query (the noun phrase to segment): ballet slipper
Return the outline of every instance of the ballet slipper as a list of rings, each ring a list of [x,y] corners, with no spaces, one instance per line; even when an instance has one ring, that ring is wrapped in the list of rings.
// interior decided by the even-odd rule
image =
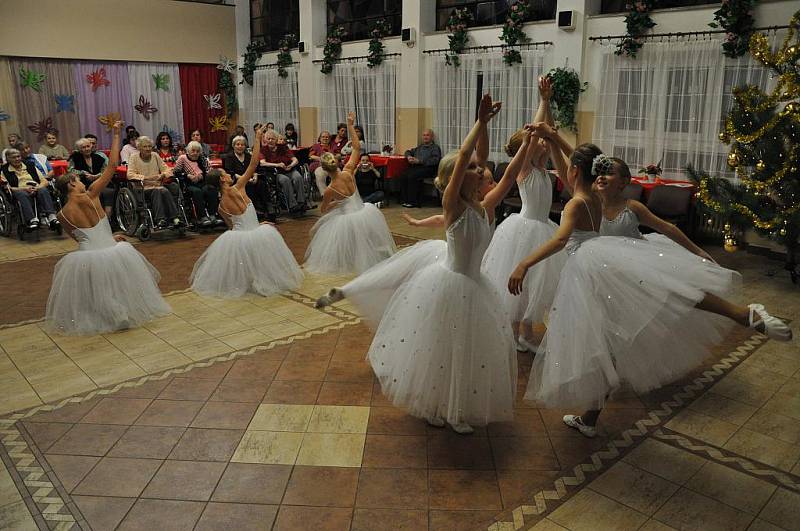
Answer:
[[[315,304],[315,308],[320,309],[333,304],[342,300],[345,298],[343,291],[339,288],[332,288],[327,294],[321,297],[317,300]]]
[[[468,424],[462,421],[454,424],[450,424],[451,428],[458,434],[465,435],[473,433],[474,429]]]
[[[761,304],[750,304],[748,307],[750,311],[749,314],[749,326],[773,339],[780,341],[790,341],[793,336],[792,330],[781,320],[769,314]]]
[[[441,417],[437,417],[434,416],[426,418],[427,423],[432,427],[441,428],[445,426],[445,422]]]

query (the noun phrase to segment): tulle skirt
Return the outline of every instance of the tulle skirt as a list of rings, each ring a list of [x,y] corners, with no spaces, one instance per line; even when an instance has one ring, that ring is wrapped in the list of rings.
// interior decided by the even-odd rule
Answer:
[[[370,347],[368,358],[385,394],[395,406],[407,409],[413,415],[421,418],[442,417],[452,424],[462,421],[479,426],[492,422],[512,420],[517,370],[516,355],[508,318],[503,310],[499,295],[486,277],[482,275],[477,279],[451,271],[441,261],[428,266],[399,287],[391,298]]]
[[[724,297],[742,279],[737,272],[723,268],[660,239],[655,242],[615,237],[598,237],[585,242],[567,259],[549,316],[548,329],[536,355],[525,398],[537,401],[548,407],[591,409],[602,408],[607,397],[625,381],[638,393],[643,393],[678,379],[699,365],[708,356],[708,348],[722,340],[733,322],[725,318],[694,308],[709,293]]]
[[[482,270],[494,284],[498,292],[502,293],[506,310],[513,322],[541,323],[551,306],[563,267],[566,261],[566,252],[560,252],[546,260],[537,264],[529,270],[523,283],[522,291],[519,296],[513,296],[508,293],[507,288],[509,277],[519,263],[540,246],[550,240],[559,226],[550,220],[542,221],[529,219],[517,214],[513,214],[500,224],[493,236],[483,260]]]
[[[374,265],[391,256],[395,251],[395,243],[382,213],[372,204],[366,203],[361,209],[348,211],[344,208],[335,208],[321,217],[311,229],[312,238],[306,253],[304,266],[306,270],[315,273],[322,273],[342,275],[362,273]]]
[[[119,242],[114,245],[103,249],[73,251],[61,259],[56,265],[46,309],[46,326],[51,330],[70,335],[87,335],[104,333],[138,326],[154,318],[171,313],[171,309],[162,296],[158,286],[160,275],[144,256],[126,242]]]
[[[398,252],[389,258],[375,265],[345,285],[342,289],[345,295],[359,310],[361,314],[373,329],[377,328],[393,295],[400,286],[425,267],[445,258],[447,253],[447,243],[442,240],[427,240],[415,244]]]
[[[206,296],[229,298],[239,297],[250,291],[266,296],[298,288],[303,281],[303,273],[279,232],[271,225],[260,225],[253,230],[229,230],[219,236],[206,250],[196,262],[190,278],[192,290]]]

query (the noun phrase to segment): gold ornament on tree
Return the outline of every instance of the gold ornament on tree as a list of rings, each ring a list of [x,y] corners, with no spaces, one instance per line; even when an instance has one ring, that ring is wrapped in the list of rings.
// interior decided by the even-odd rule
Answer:
[[[733,232],[730,224],[726,223],[724,226],[724,230],[723,234],[724,240],[724,247],[725,251],[730,252],[734,252],[738,250],[738,243]]]

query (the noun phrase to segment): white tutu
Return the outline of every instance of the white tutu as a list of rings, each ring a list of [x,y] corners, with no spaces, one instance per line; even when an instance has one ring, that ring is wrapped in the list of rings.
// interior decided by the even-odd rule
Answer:
[[[447,258],[435,261],[403,282],[392,296],[371,344],[368,357],[385,395],[397,406],[407,409],[412,415],[423,418],[440,417],[451,423],[465,422],[476,425],[512,419],[514,394],[516,387],[516,355],[508,318],[502,308],[500,297],[489,280],[480,273],[480,261],[491,234],[491,226],[471,208],[467,208],[463,216],[447,230]]]
[[[593,409],[602,407],[608,394],[614,391],[624,379],[638,393],[646,392],[680,378],[701,363],[708,354],[708,347],[721,341],[733,322],[693,307],[709,293],[724,297],[740,280],[739,274],[690,253],[675,249],[670,252],[663,241],[656,244],[640,239],[613,237],[596,237],[597,233],[575,231],[568,247],[570,255],[563,270],[549,319],[546,335],[536,355],[525,398],[539,401],[548,407]]]
[[[240,216],[231,216],[234,228],[220,235],[206,250],[196,262],[190,277],[192,290],[203,295],[227,298],[239,297],[250,291],[266,296],[298,288],[303,281],[303,273],[277,229],[270,225],[259,225],[252,203],[249,203],[244,213]]]
[[[427,266],[445,258],[447,250],[446,242],[442,240],[426,240],[415,244],[398,252],[389,258],[375,265],[342,287],[345,297],[353,302],[361,314],[373,328],[377,328],[394,293],[407,280]]]
[[[159,273],[142,254],[127,242],[117,242],[113,239],[107,218],[103,217],[94,227],[73,230],[81,248],[65,256],[56,264],[46,310],[46,326],[51,330],[66,334],[86,335],[105,333],[121,329],[136,327],[156,317],[165,315],[171,312],[158,287]]]
[[[306,270],[312,272],[344,275],[363,272],[392,255],[396,249],[394,241],[382,213],[372,204],[364,204],[357,192],[345,199],[337,206],[322,216],[311,229],[312,239],[306,252],[304,266]]]

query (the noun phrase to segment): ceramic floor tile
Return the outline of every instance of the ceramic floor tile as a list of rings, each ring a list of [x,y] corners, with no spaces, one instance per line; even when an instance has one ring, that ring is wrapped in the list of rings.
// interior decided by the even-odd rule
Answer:
[[[776,487],[769,483],[719,464],[709,461],[686,483],[685,487],[748,513],[756,515],[767,502],[775,491]]]
[[[429,505],[430,509],[457,510],[488,510],[499,511],[502,507],[502,502],[495,471],[467,470],[430,470],[428,483]]]
[[[117,498],[102,496],[72,496],[81,513],[87,519],[93,530],[111,530],[115,529],[133,505],[136,500],[135,498]]]
[[[605,528],[618,530],[637,529],[648,519],[645,515],[625,506],[589,489],[584,489],[565,502],[549,515],[549,519],[571,530],[575,531],[600,529]]]
[[[356,501],[356,507],[363,508],[428,509],[428,494],[427,490],[428,482],[427,471],[423,470],[399,469],[363,469],[358,480],[358,495]]]
[[[366,434],[340,433],[305,433],[297,459],[297,465],[347,467],[361,467],[363,452]]]
[[[793,530],[800,530],[800,494],[781,488],[780,487],[761,512],[759,518],[776,525]]]
[[[225,469],[226,463],[213,462],[169,461],[164,462],[141,495],[144,498],[170,499],[181,500],[208,501]]]
[[[800,396],[796,393],[783,392],[779,391],[764,405],[764,409],[792,418],[796,421],[800,420]]]
[[[609,498],[632,508],[641,513],[651,516],[678,490],[679,486],[643,470],[622,462],[618,462],[590,484],[590,488]]]
[[[245,463],[278,464],[292,465],[296,462],[303,438],[303,433],[259,431],[248,431],[244,435],[231,460],[233,462]]]
[[[777,390],[776,386],[770,386],[758,385],[738,378],[730,374],[715,384],[711,391],[712,393],[724,396],[755,407],[761,407],[774,395]]]
[[[230,346],[217,339],[212,338],[204,341],[183,345],[178,348],[187,357],[194,361],[202,360],[230,352],[234,349]]]
[[[787,471],[791,470],[800,457],[800,446],[789,444],[742,427],[725,445],[724,448],[750,459],[756,460]]]
[[[296,531],[308,529],[310,524],[315,531],[348,531],[351,525],[352,509],[348,508],[289,506],[285,505],[280,508],[273,527],[273,531]]]
[[[690,404],[689,408],[696,412],[740,426],[742,425],[756,412],[757,408],[735,400],[713,393],[707,393]]]
[[[234,529],[238,531],[260,531],[266,529],[270,529],[278,511],[278,506],[272,505],[234,504],[230,503],[208,503],[194,531],[215,531],[223,529]]]
[[[106,457],[101,460],[74,490],[75,494],[82,495],[132,497],[139,496],[161,465],[162,461],[149,459],[113,458]]]
[[[753,520],[753,516],[698,493],[682,488],[656,513],[655,519],[677,529],[704,531],[733,531],[746,529]]]
[[[280,504],[292,471],[292,466],[240,463],[230,463],[219,482],[212,497],[212,501],[239,503],[275,504]]]
[[[284,495],[282,504],[294,505],[341,507],[352,507],[356,498],[356,493],[359,483],[359,470],[355,468],[348,468],[317,466],[298,466],[294,467]]]
[[[665,426],[670,429],[712,444],[716,446],[723,446],[737,430],[737,425],[685,409],[668,422]]]
[[[38,531],[38,527],[26,505],[23,499],[19,501],[0,507],[0,528],[19,531]]]
[[[317,433],[344,433],[363,434],[367,432],[367,426],[369,421],[370,407],[354,406],[332,406],[318,405],[315,406],[308,426],[307,431]]]
[[[121,531],[130,531],[163,529],[164,522],[169,522],[169,529],[176,531],[191,531],[202,514],[205,504],[201,502],[165,500],[139,499],[135,504],[117,529]]]
[[[67,492],[71,492],[95,466],[100,461],[100,457],[63,455],[47,454],[45,458],[47,462]],[[0,500],[7,499],[0,492]]]
[[[686,451],[678,449],[653,439],[647,439],[623,458],[623,461],[675,483],[682,484],[698,471],[707,460]]]
[[[252,420],[247,428],[249,430],[270,431],[305,432],[309,424],[315,406],[307,405],[271,404],[260,404]]]
[[[268,343],[272,338],[272,337],[256,330],[248,330],[220,337],[219,340],[235,349],[245,349],[257,345]]]
[[[169,456],[170,459],[193,461],[222,461],[226,462],[232,457],[244,434],[244,430],[209,429],[189,428],[182,435],[179,441],[174,446]]]
[[[537,523],[537,524],[530,528],[530,531],[568,531],[566,528],[546,518]]]
[[[755,413],[743,427],[766,436],[771,437],[790,444],[800,444],[800,423],[797,422],[790,418],[762,409]]]
[[[428,528],[428,516],[427,511],[423,510],[374,509],[360,509],[356,508],[353,514],[353,519],[350,531],[373,531],[381,528],[402,531],[426,531]]]

